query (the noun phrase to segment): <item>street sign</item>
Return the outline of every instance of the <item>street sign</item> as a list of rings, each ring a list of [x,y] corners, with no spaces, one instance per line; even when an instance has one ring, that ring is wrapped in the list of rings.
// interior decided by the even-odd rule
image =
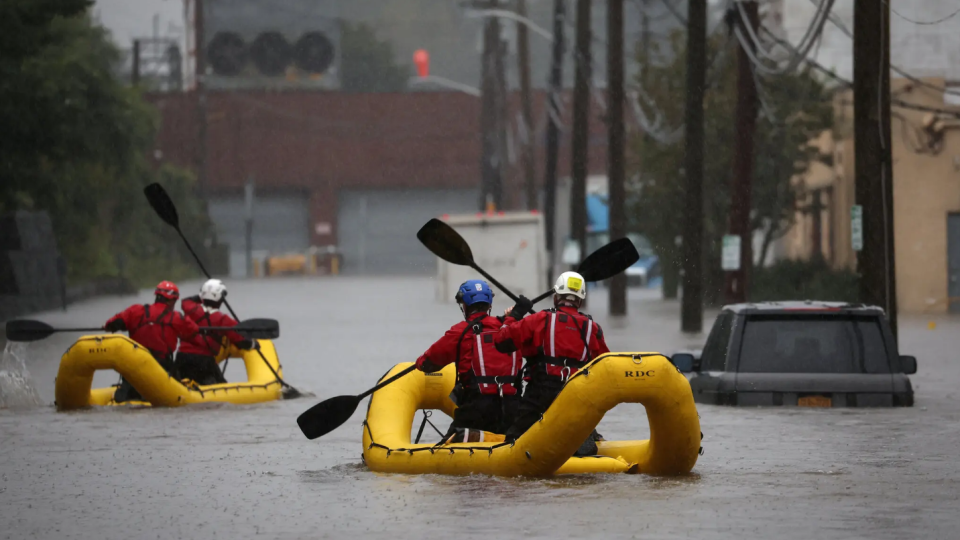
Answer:
[[[853,205],[851,208],[851,236],[852,250],[860,252],[863,248],[863,226],[862,205]]]
[[[737,235],[724,235],[722,241],[722,253],[721,262],[722,270],[727,271],[736,271],[740,269],[741,249],[741,237]]]

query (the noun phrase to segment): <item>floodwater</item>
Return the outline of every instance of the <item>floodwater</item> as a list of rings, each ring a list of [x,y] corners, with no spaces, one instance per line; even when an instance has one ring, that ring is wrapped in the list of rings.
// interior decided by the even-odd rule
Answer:
[[[535,538],[843,538],[958,538],[960,525],[960,473],[956,464],[960,449],[960,319],[934,318],[938,328],[929,330],[927,317],[902,320],[901,351],[918,356],[919,372],[914,378],[916,407],[883,410],[845,409],[730,408],[700,405],[704,452],[691,475],[677,478],[611,475],[534,479],[387,475],[372,473],[360,464],[362,407],[350,422],[322,439],[307,442],[294,423],[297,415],[320,399],[369,389],[393,363],[412,360],[460,316],[454,304],[434,302],[432,280],[403,278],[287,279],[235,283],[229,299],[241,316],[278,318],[283,332],[277,344],[287,382],[317,397],[250,406],[216,405],[163,410],[113,408],[57,414],[51,405],[58,360],[73,338],[66,334],[18,348],[45,406],[0,409],[0,538],[330,538],[516,537]],[[658,350],[668,352],[701,345],[704,337],[680,335],[676,304],[662,302],[652,291],[631,291],[630,320],[608,321],[604,295],[592,294],[591,306],[613,350]],[[36,317],[53,324],[95,326],[139,298],[100,298]],[[609,439],[646,437],[647,427],[642,407],[622,405],[609,413],[598,428]],[[95,386],[114,384],[115,374],[100,373]],[[228,378],[243,378],[238,361],[228,369]],[[440,430],[447,423],[438,412]]]

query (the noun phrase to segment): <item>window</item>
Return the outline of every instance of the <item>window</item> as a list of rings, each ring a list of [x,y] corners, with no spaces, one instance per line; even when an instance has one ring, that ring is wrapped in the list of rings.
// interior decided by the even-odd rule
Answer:
[[[871,320],[865,319],[857,321],[857,326],[862,338],[863,348],[864,370],[867,373],[890,373],[889,361],[879,322],[875,319]]]
[[[711,331],[701,356],[701,371],[724,371],[726,368],[726,359],[735,315],[730,312],[723,312],[717,319]]]
[[[879,321],[876,317],[862,317],[819,315],[776,315],[748,317],[745,327],[739,365],[739,372],[797,373],[889,373],[889,367]]]

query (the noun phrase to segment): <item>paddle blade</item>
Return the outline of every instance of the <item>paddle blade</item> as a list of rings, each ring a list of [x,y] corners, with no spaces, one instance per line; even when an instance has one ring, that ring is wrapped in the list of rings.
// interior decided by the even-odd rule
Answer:
[[[7,339],[14,342],[27,342],[41,340],[53,334],[56,330],[48,324],[39,321],[27,320],[13,320],[6,323],[5,331]]]
[[[429,221],[418,231],[417,236],[421,243],[437,256],[442,259],[453,264],[465,266],[472,266],[474,261],[470,247],[467,243],[452,227],[440,220],[434,218]]]
[[[586,281],[603,281],[624,271],[638,261],[640,257],[632,242],[626,238],[622,238],[609,243],[595,251],[582,261],[578,268],[578,272],[582,275]]]
[[[303,413],[297,418],[297,422],[304,435],[311,440],[318,438],[334,430],[346,422],[356,410],[360,402],[357,396],[351,396],[343,395],[326,400],[312,407]]]
[[[232,330],[246,337],[253,339],[277,339],[280,335],[279,322],[273,319],[249,319],[238,323]]]
[[[152,183],[144,188],[144,193],[150,204],[160,218],[174,228],[179,229],[179,217],[175,206],[163,187],[157,183]]]

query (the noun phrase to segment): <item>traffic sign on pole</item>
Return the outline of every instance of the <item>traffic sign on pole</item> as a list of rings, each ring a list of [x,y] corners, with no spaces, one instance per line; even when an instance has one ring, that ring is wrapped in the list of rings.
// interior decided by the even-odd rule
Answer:
[[[862,205],[854,205],[851,209],[851,237],[852,249],[858,252],[863,249],[863,222]]]

